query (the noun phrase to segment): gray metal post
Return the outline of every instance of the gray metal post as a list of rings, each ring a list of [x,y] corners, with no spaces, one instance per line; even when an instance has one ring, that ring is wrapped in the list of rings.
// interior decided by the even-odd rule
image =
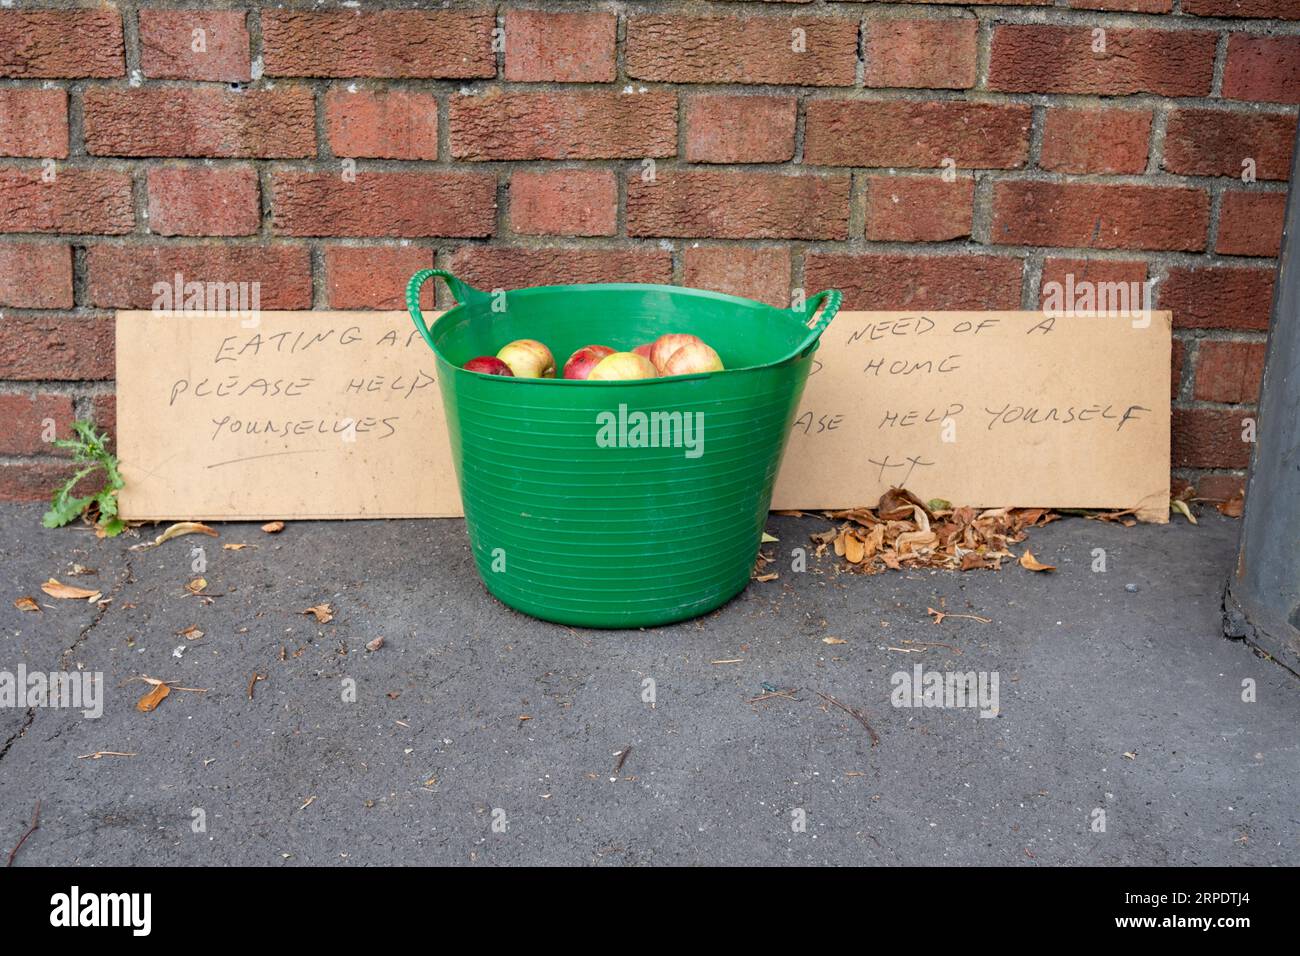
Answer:
[[[1244,639],[1293,671],[1300,673],[1300,132],[1294,150],[1282,248],[1279,260],[1258,415],[1256,438],[1248,480],[1238,557],[1225,598],[1225,634]]]

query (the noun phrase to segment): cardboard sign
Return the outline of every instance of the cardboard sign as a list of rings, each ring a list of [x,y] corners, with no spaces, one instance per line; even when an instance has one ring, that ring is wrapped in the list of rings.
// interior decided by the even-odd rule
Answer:
[[[1143,521],[1167,522],[1169,497],[1171,312],[1119,317],[1049,317],[1035,312],[860,312],[838,314],[823,336],[779,476],[773,508],[843,508],[874,501],[892,485],[904,486],[923,499],[942,498],[955,504],[1134,509]]]
[[[873,503],[890,485],[901,484],[925,499],[940,497],[959,504],[1132,508],[1145,520],[1168,520],[1170,314],[1151,313],[1143,319],[1075,317],[1053,319],[1031,312],[849,312],[838,315],[825,334],[794,426],[773,503],[775,509],[844,508]],[[263,312],[257,322],[229,314],[119,312],[117,318],[117,443],[126,485],[119,498],[127,519],[258,519],[442,517],[462,514],[432,355],[403,312]]]
[[[124,518],[235,519],[450,517],[462,514],[432,353],[404,312],[303,312],[261,312],[257,322],[227,314],[119,312],[116,321],[118,450],[125,485],[118,502]]]

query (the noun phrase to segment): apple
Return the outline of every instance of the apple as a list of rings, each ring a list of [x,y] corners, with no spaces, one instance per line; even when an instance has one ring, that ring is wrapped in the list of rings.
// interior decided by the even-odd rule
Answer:
[[[509,366],[514,376],[524,378],[555,378],[556,367],[552,353],[543,343],[529,339],[521,339],[509,343],[498,352],[496,357]]]
[[[671,376],[724,370],[724,366],[716,351],[702,341],[685,344],[673,352],[662,370],[663,376]]]
[[[649,359],[633,352],[615,352],[601,359],[587,376],[589,381],[629,380],[655,378],[658,374]]]
[[[652,343],[649,358],[657,370],[662,374],[663,370],[673,353],[688,343],[704,343],[698,337],[690,334],[676,333],[663,334]]]
[[[651,359],[651,354],[653,347],[653,343],[646,343],[637,346],[632,350],[636,354],[641,355],[647,359]]]
[[[574,379],[579,380],[586,379],[595,365],[608,355],[614,354],[615,350],[609,347],[601,345],[589,345],[576,350],[565,363],[562,376],[565,379]]]
[[[513,373],[510,367],[499,358],[492,356],[480,356],[470,360],[462,367],[466,370],[483,374],[513,377]]]

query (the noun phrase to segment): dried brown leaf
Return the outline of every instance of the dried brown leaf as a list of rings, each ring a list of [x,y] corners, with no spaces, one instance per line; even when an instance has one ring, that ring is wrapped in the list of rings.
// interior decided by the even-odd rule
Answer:
[[[143,713],[149,713],[156,709],[163,700],[170,694],[171,690],[166,683],[146,678],[152,685],[149,691],[140,698],[136,704],[137,710]]]
[[[938,541],[937,535],[931,531],[911,531],[899,535],[894,542],[895,548],[900,557],[918,551],[933,547]]]
[[[13,606],[20,611],[27,612],[35,612],[40,613],[41,609],[36,600],[31,596],[22,596],[13,600]]]
[[[917,496],[905,489],[896,487],[890,489],[881,496],[876,511],[880,518],[886,520],[896,520],[911,519],[914,515],[913,508],[918,507],[925,511],[928,517],[932,517],[925,505]]]
[[[329,623],[333,618],[333,611],[332,606],[328,603],[323,603],[318,605],[310,607],[301,612],[303,615],[314,615],[318,623]]]
[[[62,583],[51,577],[41,586],[41,590],[48,595],[57,599],[87,600],[93,602],[98,600],[101,596],[101,592],[97,590],[85,589]]]
[[[1244,499],[1240,494],[1230,499],[1218,503],[1216,507],[1223,515],[1234,518],[1241,518],[1244,512]]]
[[[149,549],[160,545],[171,539],[191,534],[202,534],[214,537],[218,537],[218,531],[200,522],[185,521],[172,524],[151,542],[146,542],[132,546],[129,550],[136,551]]]
[[[1171,511],[1182,514],[1186,518],[1188,522],[1194,525],[1198,523],[1196,518],[1185,501],[1175,498],[1170,501],[1170,507]]]
[[[1036,572],[1048,572],[1056,570],[1055,566],[1046,565],[1040,562],[1027,548],[1019,560],[1020,565],[1028,570]]]
[[[285,525],[283,521],[276,520],[262,525],[261,530],[269,534],[273,534],[278,533],[284,529]]]

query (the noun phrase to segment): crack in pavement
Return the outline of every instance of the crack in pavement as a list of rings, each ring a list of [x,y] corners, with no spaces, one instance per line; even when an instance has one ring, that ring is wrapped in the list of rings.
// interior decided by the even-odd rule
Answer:
[[[3,761],[14,743],[24,735],[33,722],[36,714],[36,707],[28,707],[25,713],[24,719],[17,732],[11,735],[0,749],[0,761]]]
[[[103,620],[115,599],[124,587],[135,582],[131,556],[128,552],[125,559],[125,566],[122,573],[109,592],[106,600],[101,600],[93,617],[78,633],[76,640],[60,653],[57,663],[58,669],[64,671],[68,670],[71,656],[88,638],[90,634]],[[8,737],[0,748],[0,763],[4,760],[15,743],[25,735],[34,722],[38,707],[30,706],[26,709],[22,724],[17,731]]]
[[[102,621],[112,606],[113,602],[124,587],[135,582],[131,555],[127,552],[123,572],[106,597],[98,603],[97,612],[90,622],[82,628],[74,642],[60,654],[59,663],[60,670],[67,670],[72,655],[88,638],[90,634]]]

